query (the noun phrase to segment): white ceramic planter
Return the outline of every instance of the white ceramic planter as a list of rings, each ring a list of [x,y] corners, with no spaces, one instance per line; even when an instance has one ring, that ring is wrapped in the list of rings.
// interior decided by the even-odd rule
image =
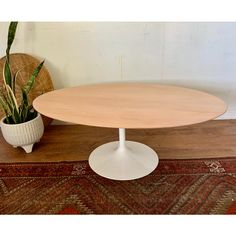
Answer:
[[[44,130],[44,126],[41,115],[38,113],[37,117],[27,122],[18,124],[7,124],[3,122],[5,118],[2,119],[0,123],[1,128],[3,136],[7,142],[16,148],[18,146],[23,148],[26,152],[27,153],[31,153],[34,143],[39,142],[43,134]]]

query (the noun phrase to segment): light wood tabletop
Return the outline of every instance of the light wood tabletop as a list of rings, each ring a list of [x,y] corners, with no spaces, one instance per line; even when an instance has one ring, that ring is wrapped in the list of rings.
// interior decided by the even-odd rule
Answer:
[[[63,121],[93,126],[117,128],[153,128],[174,127],[198,123],[213,119],[223,114],[227,108],[226,104],[220,99],[210,94],[200,91],[182,87],[163,85],[152,83],[108,83],[104,84],[85,85],[76,87],[66,88],[46,93],[36,98],[33,103],[34,108],[40,113],[49,117]]]

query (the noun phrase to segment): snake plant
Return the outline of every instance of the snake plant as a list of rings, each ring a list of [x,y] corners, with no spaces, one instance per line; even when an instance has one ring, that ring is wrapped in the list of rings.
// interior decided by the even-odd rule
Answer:
[[[14,40],[16,32],[18,22],[11,22],[9,26],[8,32],[8,36],[6,54],[6,59],[4,64],[3,73],[3,84],[0,90],[0,106],[4,112],[6,117],[4,122],[8,124],[17,124],[26,122],[33,119],[37,116],[37,112],[33,108],[29,101],[28,95],[33,87],[36,79],[45,61],[43,61],[35,68],[32,74],[25,85],[20,88],[21,94],[19,103],[16,98],[16,86],[17,76],[23,68],[17,71],[13,74],[11,70],[10,57],[10,52],[11,46]]]

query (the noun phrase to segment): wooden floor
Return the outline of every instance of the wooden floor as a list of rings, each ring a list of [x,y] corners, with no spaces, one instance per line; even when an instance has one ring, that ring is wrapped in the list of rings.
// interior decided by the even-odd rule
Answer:
[[[236,157],[236,120],[217,120],[184,127],[160,129],[132,130],[127,130],[127,140],[131,140],[141,142],[153,148],[158,154],[160,159],[177,159],[227,157]],[[93,149],[104,143],[118,140],[118,130],[114,129],[91,127],[79,125],[54,125],[48,127],[40,143],[36,144],[32,153],[27,155],[21,148],[15,149],[5,142],[0,132],[0,162],[4,163],[17,162],[51,162],[66,161],[87,160],[89,155]]]

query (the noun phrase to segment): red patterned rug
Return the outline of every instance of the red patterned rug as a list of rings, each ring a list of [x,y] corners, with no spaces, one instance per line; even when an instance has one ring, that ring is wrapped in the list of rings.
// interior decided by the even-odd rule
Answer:
[[[103,178],[97,175],[91,170],[86,162],[78,162],[11,164],[0,164],[0,213],[3,214],[236,214],[236,158],[226,158],[228,159],[196,160],[161,160],[157,169],[150,175],[138,180],[128,181],[115,181]]]

